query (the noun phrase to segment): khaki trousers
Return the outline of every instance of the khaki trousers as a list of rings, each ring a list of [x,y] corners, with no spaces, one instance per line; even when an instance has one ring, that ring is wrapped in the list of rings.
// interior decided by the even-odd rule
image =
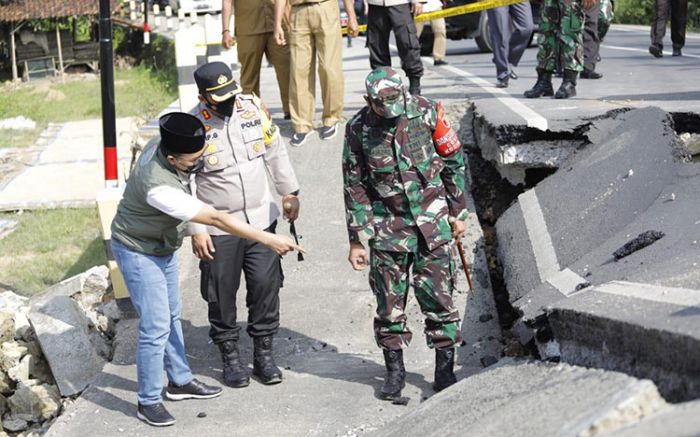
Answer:
[[[290,110],[292,125],[296,133],[309,133],[313,127],[312,122],[315,109],[315,58],[317,58],[323,105],[322,121],[324,126],[331,126],[341,120],[344,96],[344,80],[342,68],[342,36],[340,32],[339,8],[336,0],[327,0],[320,3],[309,3],[291,7],[289,40],[291,68],[290,85]]]
[[[440,18],[435,20],[431,20],[430,22],[434,37],[432,56],[433,56],[434,60],[444,60],[446,53],[446,24],[444,18]],[[415,22],[418,37],[420,37],[425,24],[425,22]]]
[[[268,59],[275,69],[284,114],[289,114],[289,98],[290,64],[289,48],[285,46],[279,46],[275,41],[272,32],[258,34],[237,36],[237,47],[239,60],[241,64],[241,86],[244,93],[254,93],[260,97],[260,73],[263,54],[267,55]]]

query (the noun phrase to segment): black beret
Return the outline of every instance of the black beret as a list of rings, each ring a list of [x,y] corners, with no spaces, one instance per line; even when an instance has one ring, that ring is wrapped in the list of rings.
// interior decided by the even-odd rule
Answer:
[[[205,129],[201,121],[190,114],[178,112],[174,112],[162,116],[159,120],[160,133],[161,137],[161,146],[173,153],[183,153],[183,154],[199,152],[205,146]]]

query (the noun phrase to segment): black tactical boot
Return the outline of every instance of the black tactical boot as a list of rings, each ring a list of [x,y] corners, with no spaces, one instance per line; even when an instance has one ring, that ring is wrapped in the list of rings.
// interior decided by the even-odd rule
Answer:
[[[223,368],[223,379],[225,384],[231,387],[240,388],[248,386],[250,382],[250,379],[246,367],[241,364],[237,344],[235,341],[229,340],[218,344],[222,356]]]
[[[524,96],[527,98],[538,98],[544,96],[552,96],[554,93],[552,83],[552,73],[537,68],[538,78],[536,83],[532,89],[525,91]]]
[[[412,95],[419,95],[421,94],[421,90],[420,77],[409,77],[409,93]]]
[[[453,370],[454,366],[455,348],[450,348],[448,349],[436,349],[435,374],[433,389],[438,392],[452,385],[457,382],[457,380]]]
[[[385,350],[383,351],[387,373],[386,377],[380,389],[380,398],[386,400],[391,400],[401,396],[401,391],[405,386],[405,369],[403,359],[403,352],[401,349],[397,350]]]
[[[254,362],[253,373],[263,384],[270,385],[282,382],[282,371],[275,365],[272,352],[272,346],[273,340],[272,336],[254,337]]]
[[[576,87],[577,72],[572,70],[564,70],[564,78],[562,83],[560,87],[557,91],[554,97],[557,99],[563,99],[571,97],[576,96]]]

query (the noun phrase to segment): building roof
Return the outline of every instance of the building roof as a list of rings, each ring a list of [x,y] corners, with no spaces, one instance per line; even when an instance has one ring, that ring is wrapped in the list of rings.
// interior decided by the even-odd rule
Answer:
[[[11,0],[5,4],[0,6],[0,22],[17,22],[27,20],[89,15],[99,15],[99,1],[95,0]],[[118,4],[116,0],[111,0],[112,8],[113,13]]]

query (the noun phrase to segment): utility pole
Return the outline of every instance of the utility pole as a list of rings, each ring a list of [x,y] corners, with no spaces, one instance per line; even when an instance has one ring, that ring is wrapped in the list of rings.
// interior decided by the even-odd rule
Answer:
[[[100,0],[100,20],[99,24],[100,36],[100,64],[102,115],[104,160],[105,187],[115,189],[118,185],[118,179],[115,106],[114,79],[111,12],[110,7],[110,0]]]

